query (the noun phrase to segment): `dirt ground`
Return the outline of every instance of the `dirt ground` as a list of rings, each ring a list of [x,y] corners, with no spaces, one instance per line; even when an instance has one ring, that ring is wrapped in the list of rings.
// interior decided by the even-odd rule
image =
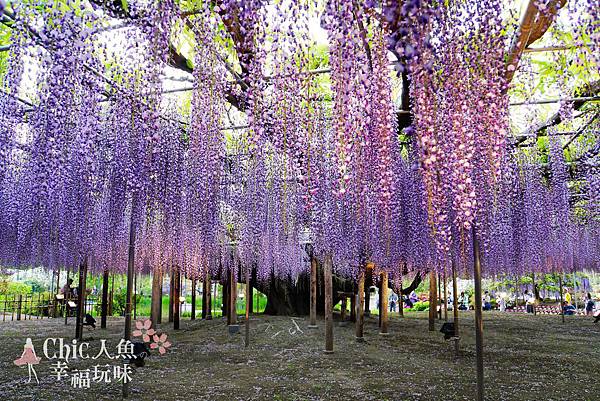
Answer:
[[[251,346],[244,349],[243,323],[239,334],[229,335],[223,320],[182,322],[182,330],[175,332],[169,324],[163,324],[161,330],[167,334],[172,345],[163,356],[154,350],[144,367],[135,370],[130,387],[131,400],[473,400],[475,392],[474,328],[472,312],[461,312],[461,357],[455,360],[452,343],[445,342],[439,330],[442,322],[436,323],[436,332],[429,332],[426,313],[410,313],[404,318],[392,317],[389,336],[378,335],[376,316],[366,319],[364,344],[355,342],[353,324],[341,325],[335,322],[335,353],[324,355],[324,322],[320,320],[317,329],[308,329],[306,318],[255,316],[251,318]],[[594,325],[589,317],[569,316],[563,325],[559,316],[541,316],[491,312],[484,314],[485,376],[486,400],[600,400],[600,383],[597,379],[600,368],[600,324]],[[73,388],[68,378],[58,381],[52,372],[52,362],[43,356],[43,343],[47,337],[61,337],[70,342],[74,333],[74,321],[65,326],[62,319],[0,323],[0,400],[112,400],[121,398],[121,383],[91,383],[89,388]],[[85,331],[84,341],[89,343],[90,355],[100,351],[100,339],[105,337],[113,355],[122,332],[123,319],[109,319],[109,330]],[[26,383],[28,368],[14,366],[13,361],[21,355],[27,337],[32,338],[37,354],[44,358],[35,368],[41,384]],[[93,366],[119,363],[101,358],[69,361],[69,369],[82,370]]]

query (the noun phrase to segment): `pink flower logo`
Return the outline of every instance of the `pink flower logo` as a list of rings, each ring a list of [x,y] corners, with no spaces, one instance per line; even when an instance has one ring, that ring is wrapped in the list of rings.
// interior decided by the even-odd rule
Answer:
[[[158,348],[159,352],[161,355],[165,353],[167,349],[167,348],[171,347],[171,343],[167,341],[167,334],[163,333],[160,336],[156,334],[154,334],[153,338],[154,342],[150,344],[150,349],[154,349]]]
[[[143,342],[150,342],[150,336],[154,335],[156,332],[152,327],[152,322],[149,318],[144,320],[137,320],[135,324],[137,329],[133,331],[132,336],[137,337],[142,336]]]

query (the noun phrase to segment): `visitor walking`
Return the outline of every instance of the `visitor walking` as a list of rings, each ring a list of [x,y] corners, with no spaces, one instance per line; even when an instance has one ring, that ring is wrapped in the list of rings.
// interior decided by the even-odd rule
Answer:
[[[593,314],[595,303],[592,298],[590,293],[588,291],[585,301],[585,309],[586,315],[590,315],[589,316],[593,315]]]
[[[529,293],[528,290],[525,290],[524,296],[526,300],[526,309],[527,313],[535,313],[534,309],[535,305],[535,297],[533,293]]]

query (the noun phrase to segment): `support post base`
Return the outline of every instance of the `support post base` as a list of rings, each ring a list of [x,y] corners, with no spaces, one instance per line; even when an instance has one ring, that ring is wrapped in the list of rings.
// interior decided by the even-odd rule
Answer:
[[[362,343],[366,342],[365,341],[364,337],[355,337],[356,342]]]

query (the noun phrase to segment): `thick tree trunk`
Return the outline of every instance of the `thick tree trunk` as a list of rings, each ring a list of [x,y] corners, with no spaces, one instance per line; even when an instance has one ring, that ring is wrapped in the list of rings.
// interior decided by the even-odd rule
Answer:
[[[259,291],[267,295],[267,304],[264,313],[268,315],[281,315],[306,316],[310,315],[310,274],[306,273],[299,276],[297,280],[290,278],[272,278],[267,282],[256,282],[255,288]],[[333,306],[341,299],[337,295],[339,291],[346,292],[355,292],[354,281],[333,276]],[[316,309],[320,315],[324,309],[324,295],[323,291],[317,291],[316,298]],[[418,273],[412,283],[402,291],[404,294],[408,294],[418,287],[422,280]],[[366,281],[365,283],[365,293],[367,290]],[[322,269],[318,274],[322,276]],[[368,292],[364,295],[369,296]],[[322,282],[322,278],[318,282]]]

